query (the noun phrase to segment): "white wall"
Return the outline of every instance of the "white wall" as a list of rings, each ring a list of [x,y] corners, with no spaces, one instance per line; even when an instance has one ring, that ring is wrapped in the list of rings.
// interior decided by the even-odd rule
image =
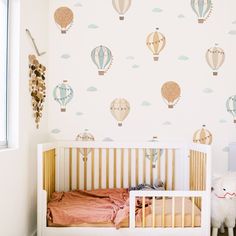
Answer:
[[[16,150],[0,151],[0,210],[0,235],[9,236],[30,236],[36,230],[36,144],[47,140],[47,117],[46,112],[44,112],[40,130],[36,130],[33,118],[32,119],[31,100],[28,87],[28,54],[35,53],[31,42],[25,32],[25,28],[30,29],[38,45],[40,50],[47,50],[48,34],[48,0],[12,0],[17,14],[17,6],[20,6],[20,19],[15,19],[12,35],[15,45],[20,41],[20,66],[19,77],[15,72],[17,71],[16,64],[11,69],[11,79],[10,84],[12,89],[14,99],[10,101],[11,107],[11,127],[19,127],[19,140],[15,140],[18,132],[15,130],[14,138],[11,143],[18,146]],[[43,64],[47,64],[47,55],[39,59]],[[17,51],[13,51],[15,64],[18,60]],[[20,37],[18,39],[17,26],[20,22]],[[15,91],[15,87],[19,82],[19,89]],[[17,112],[19,108],[19,123],[18,120]],[[19,102],[19,107],[16,106]]]

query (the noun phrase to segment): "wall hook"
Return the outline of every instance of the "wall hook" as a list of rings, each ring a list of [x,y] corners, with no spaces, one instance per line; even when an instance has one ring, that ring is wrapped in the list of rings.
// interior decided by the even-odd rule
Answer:
[[[27,34],[28,34],[32,41],[35,49],[38,56],[42,56],[43,55],[47,53],[45,52],[40,53],[34,39],[31,34],[31,33],[27,28],[26,30]]]

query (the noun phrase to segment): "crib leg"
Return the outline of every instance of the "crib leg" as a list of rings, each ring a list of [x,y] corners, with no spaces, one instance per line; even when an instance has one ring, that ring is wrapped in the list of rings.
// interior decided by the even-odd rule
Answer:
[[[220,233],[222,234],[226,233],[225,232],[224,224],[222,224],[220,229]]]
[[[228,236],[234,236],[233,228],[228,228]]]
[[[218,234],[218,228],[213,228],[212,231],[212,236],[217,236]]]

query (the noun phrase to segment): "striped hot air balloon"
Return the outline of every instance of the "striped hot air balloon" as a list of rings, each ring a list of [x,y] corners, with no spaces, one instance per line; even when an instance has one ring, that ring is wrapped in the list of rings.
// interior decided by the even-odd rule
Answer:
[[[218,47],[217,48],[217,43],[216,46],[211,48],[207,50],[206,54],[206,58],[208,65],[212,68],[214,77],[215,76],[219,74],[218,73],[217,70],[221,67],[225,60],[225,53],[223,49]]]
[[[232,95],[234,96],[229,97],[226,103],[227,111],[232,115],[234,119],[234,123],[236,123],[236,95]]]
[[[158,61],[159,55],[159,54],[164,48],[166,44],[166,40],[164,35],[162,33],[158,32],[158,27],[156,31],[151,33],[147,36],[146,43],[147,46],[153,54],[153,57],[154,61]]]
[[[55,101],[56,101],[60,104],[61,108],[61,112],[65,112],[66,110],[66,105],[72,100],[73,96],[73,90],[69,84],[68,86],[67,80],[64,80],[62,84],[57,85],[54,89],[53,94]]]
[[[92,60],[97,67],[98,69],[98,74],[100,75],[104,75],[110,68],[112,64],[113,58],[112,54],[110,49],[102,45],[97,47],[92,50],[91,55]]]
[[[129,9],[131,5],[132,0],[112,0],[112,2],[114,9],[118,12],[119,16],[120,21],[121,20],[124,20],[124,15]]]
[[[210,0],[191,0],[191,6],[196,15],[197,15],[198,19],[198,23],[204,23],[209,16],[210,16],[212,9],[212,1]]]
[[[203,144],[211,145],[212,143],[212,135],[210,131],[205,128],[207,126],[203,125],[202,128],[196,131],[193,136],[193,142]]]
[[[114,100],[113,101],[110,106],[110,109],[113,116],[118,122],[118,126],[122,126],[122,122],[125,120],[128,115],[130,111],[130,105],[128,101],[126,99],[122,98],[118,98]]]

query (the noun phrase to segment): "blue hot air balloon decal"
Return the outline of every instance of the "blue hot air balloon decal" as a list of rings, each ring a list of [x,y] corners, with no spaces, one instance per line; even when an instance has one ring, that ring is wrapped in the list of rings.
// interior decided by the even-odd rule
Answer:
[[[191,0],[191,6],[193,10],[198,17],[198,23],[204,23],[208,17],[209,17],[212,11],[212,1],[210,0]]]
[[[97,66],[98,70],[98,74],[100,75],[104,75],[110,68],[112,64],[113,58],[112,54],[110,49],[106,47],[101,45],[93,49],[91,53],[91,57],[94,64]]]
[[[66,112],[66,107],[68,103],[72,100],[73,96],[73,90],[70,85],[69,86],[66,80],[64,80],[62,84],[57,85],[54,89],[53,94],[54,99],[60,104],[61,108],[61,112]]]
[[[236,95],[232,95],[234,96],[229,97],[226,103],[227,111],[232,115],[234,119],[234,123],[236,123]]]

